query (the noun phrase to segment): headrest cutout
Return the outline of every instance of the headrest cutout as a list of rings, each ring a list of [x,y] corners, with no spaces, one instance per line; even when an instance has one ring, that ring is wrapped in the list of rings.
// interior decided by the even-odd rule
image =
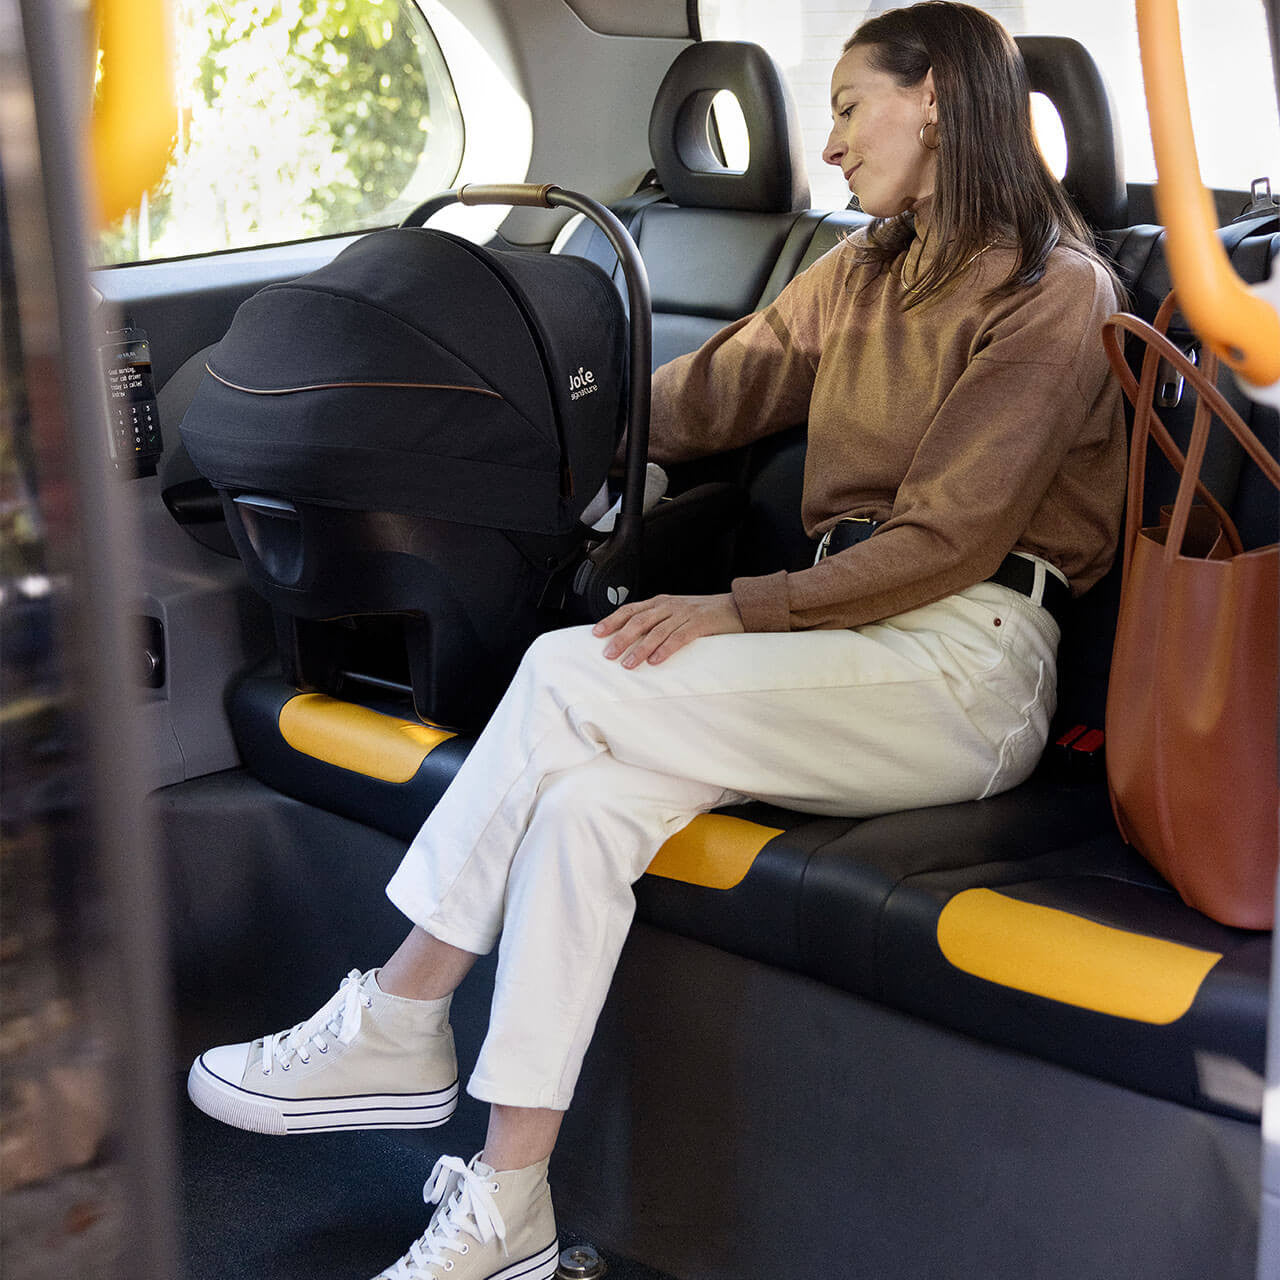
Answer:
[[[690,96],[680,109],[675,128],[675,146],[680,161],[693,173],[729,173],[729,167],[716,150],[712,128],[712,107],[719,93],[715,90],[702,90]]]
[[[1067,144],[1061,116],[1053,102],[1042,93],[1032,92],[1031,105],[1033,124],[1038,145],[1049,168],[1060,181],[1065,176],[1067,161]]]
[[[690,96],[680,110],[675,129],[675,147],[681,162],[693,173],[742,175],[749,167],[750,137],[740,103],[730,89],[700,91]]]

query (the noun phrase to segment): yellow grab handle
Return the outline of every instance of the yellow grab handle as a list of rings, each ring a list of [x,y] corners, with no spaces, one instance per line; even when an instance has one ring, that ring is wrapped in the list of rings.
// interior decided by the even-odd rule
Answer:
[[[1156,197],[1158,216],[1166,229],[1172,279],[1185,317],[1212,349],[1247,381],[1264,388],[1280,380],[1280,314],[1248,288],[1235,273],[1215,232],[1217,223],[1212,201],[1201,180],[1190,116],[1176,0],[1137,0],[1139,36],[1147,103],[1158,174]]]
[[[97,0],[95,18],[102,72],[90,128],[90,166],[100,225],[110,225],[138,203],[143,193],[154,187],[164,173],[177,131],[168,30],[169,19],[165,0]]]

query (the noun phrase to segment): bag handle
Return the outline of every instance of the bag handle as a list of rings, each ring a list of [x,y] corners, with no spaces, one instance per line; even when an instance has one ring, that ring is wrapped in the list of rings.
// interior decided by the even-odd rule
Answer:
[[[1197,387],[1197,405],[1187,452],[1186,467],[1180,479],[1164,550],[1164,558],[1168,564],[1180,553],[1201,468],[1206,450],[1213,415],[1209,410],[1207,398],[1201,395]],[[1228,518],[1221,526],[1232,556],[1243,554],[1243,546],[1236,525]],[[1210,349],[1202,367],[1205,380],[1215,387],[1218,368],[1218,356]]]
[[[1213,417],[1220,419],[1271,483],[1280,490],[1280,467],[1216,387],[1217,360],[1211,353],[1200,369],[1166,335],[1168,323],[1177,306],[1175,296],[1170,292],[1159,309],[1153,326],[1127,312],[1111,316],[1103,327],[1103,342],[1110,362],[1136,412],[1131,449],[1126,531],[1123,567],[1127,572],[1140,527],[1147,441],[1152,438],[1182,478],[1166,544],[1166,555],[1177,555],[1188,522],[1193,492],[1201,497],[1219,521],[1233,555],[1243,551],[1239,533],[1229,515],[1198,478]],[[1186,458],[1154,410],[1154,389],[1161,358],[1167,360],[1195,389],[1198,404]],[[1132,332],[1146,344],[1140,380],[1134,378],[1120,348],[1119,331]]]
[[[1135,410],[1130,450],[1126,506],[1125,539],[1122,569],[1126,574],[1142,525],[1142,511],[1148,439],[1153,439],[1179,475],[1184,475],[1186,459],[1154,409],[1154,395],[1161,355],[1169,360],[1200,391],[1200,372],[1163,332],[1174,309],[1170,295],[1157,313],[1155,329],[1136,316],[1123,313],[1110,317],[1103,327],[1103,343],[1109,360]],[[1195,490],[1218,520],[1235,555],[1241,547],[1238,532],[1225,509],[1196,476]],[[1120,330],[1129,330],[1146,343],[1141,371],[1141,381],[1135,378],[1121,350],[1119,336]],[[1197,421],[1202,400],[1197,400]]]

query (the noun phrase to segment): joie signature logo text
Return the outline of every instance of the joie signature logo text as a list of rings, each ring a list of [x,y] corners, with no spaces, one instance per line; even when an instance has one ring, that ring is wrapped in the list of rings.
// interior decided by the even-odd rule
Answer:
[[[576,373],[571,372],[569,382],[572,402],[583,397],[597,392],[599,388],[592,371],[585,370],[581,365]]]

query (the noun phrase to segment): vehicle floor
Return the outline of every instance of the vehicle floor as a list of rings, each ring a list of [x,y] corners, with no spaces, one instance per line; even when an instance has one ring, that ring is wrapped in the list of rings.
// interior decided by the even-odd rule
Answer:
[[[375,1131],[285,1137],[263,1136],[228,1127],[203,1115],[186,1099],[185,1072],[179,1084],[184,1280],[367,1280],[402,1255],[425,1227],[431,1210],[422,1201],[422,1187],[438,1155],[472,1153],[483,1145],[487,1108],[465,1094],[453,1119],[444,1128],[407,1133]],[[603,1251],[610,1280],[675,1280],[671,1276]],[[569,1224],[558,1224],[561,1249],[585,1242]]]
[[[463,1091],[453,1118],[441,1128],[411,1131],[368,1131],[286,1137],[254,1134],[225,1125],[204,1115],[186,1097],[186,1069],[175,1079],[182,1185],[183,1280],[367,1280],[395,1262],[424,1230],[431,1213],[421,1193],[437,1157],[447,1154],[468,1158],[483,1147],[489,1108]],[[678,1280],[673,1276],[611,1253],[599,1242],[561,1219],[557,1227],[562,1250],[581,1243],[593,1244],[605,1259],[609,1280]],[[486,1030],[487,1000],[456,1000],[451,1017],[464,1077]],[[188,1059],[227,1032],[226,1018],[214,1019],[219,1029],[179,1002],[177,1024],[179,1053]],[[469,982],[490,988],[496,955],[479,959]],[[243,1035],[260,1035],[269,1027],[244,1025],[235,1017]],[[555,1157],[550,1174],[555,1199]]]

